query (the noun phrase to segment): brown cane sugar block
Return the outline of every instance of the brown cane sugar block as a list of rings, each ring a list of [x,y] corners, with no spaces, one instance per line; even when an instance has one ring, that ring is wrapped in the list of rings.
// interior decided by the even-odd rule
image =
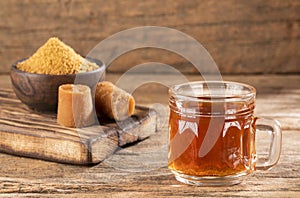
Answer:
[[[96,88],[95,97],[95,105],[98,115],[107,117],[118,121],[123,120],[127,118],[133,114],[135,109],[135,101],[132,95],[131,95],[125,91],[117,87],[113,84],[112,83],[107,81],[103,81],[98,83]]]
[[[89,126],[95,123],[95,117],[90,87],[83,85],[64,84],[59,87],[58,105],[57,120],[58,124],[63,126],[75,128],[79,128]]]

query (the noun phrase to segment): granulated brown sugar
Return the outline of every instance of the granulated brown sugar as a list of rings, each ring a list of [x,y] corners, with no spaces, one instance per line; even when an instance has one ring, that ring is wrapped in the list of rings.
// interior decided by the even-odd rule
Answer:
[[[20,70],[32,73],[43,74],[52,74],[56,75],[63,74],[75,74],[79,72],[85,72],[93,70],[98,68],[97,64],[89,62],[78,54],[70,47],[55,37],[49,39],[46,43],[37,50],[31,57],[24,61],[17,64],[17,68]]]

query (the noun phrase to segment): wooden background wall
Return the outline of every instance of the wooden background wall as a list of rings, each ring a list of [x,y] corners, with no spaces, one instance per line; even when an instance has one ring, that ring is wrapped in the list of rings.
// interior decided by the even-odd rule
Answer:
[[[20,0],[0,0],[0,73],[8,73],[11,65],[14,61],[29,56],[50,37],[57,36],[70,45],[78,52],[85,55],[98,43],[109,36],[122,30],[135,27],[150,25],[171,27],[190,35],[202,43],[211,54],[215,60],[223,74],[231,74],[300,73],[300,0],[222,0],[201,0],[197,1],[187,0],[149,0],[145,1],[135,0],[120,1],[116,0]],[[131,52],[120,57],[109,68],[110,72],[123,72],[133,66],[144,62],[155,61],[172,65],[186,73],[195,73],[191,64],[181,57],[173,53],[155,49],[144,49]]]

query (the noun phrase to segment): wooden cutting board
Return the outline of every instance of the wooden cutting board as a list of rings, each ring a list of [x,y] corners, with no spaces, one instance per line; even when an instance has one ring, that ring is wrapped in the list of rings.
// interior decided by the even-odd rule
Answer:
[[[156,132],[156,114],[154,110],[143,107],[137,107],[134,115],[130,118],[117,124],[112,121],[100,121],[101,125],[97,125],[89,127],[77,129],[62,127],[56,123],[56,114],[49,114],[35,112],[29,109],[17,99],[14,93],[11,89],[6,89],[0,88],[0,152],[58,162],[64,163],[79,164],[85,165],[98,163],[111,155],[117,150],[126,145],[145,139]]]

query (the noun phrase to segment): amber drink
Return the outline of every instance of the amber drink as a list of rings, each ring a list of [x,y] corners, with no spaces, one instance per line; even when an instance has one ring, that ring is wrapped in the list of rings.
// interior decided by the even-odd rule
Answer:
[[[257,159],[255,143],[257,118],[253,116],[255,105],[255,89],[251,86],[239,83],[218,81],[204,82],[200,81],[173,86],[169,91],[170,96],[169,99],[170,115],[169,122],[169,145],[168,166],[175,175],[176,179],[187,184],[202,185],[232,185],[240,182],[243,177],[253,172],[256,168],[256,163]],[[273,151],[270,152],[276,151],[268,166],[273,166],[278,160],[280,152],[281,138],[281,134],[279,126],[272,131],[279,134],[274,140]],[[276,126],[277,122],[273,120],[272,125]],[[263,123],[264,126],[269,123]]]

